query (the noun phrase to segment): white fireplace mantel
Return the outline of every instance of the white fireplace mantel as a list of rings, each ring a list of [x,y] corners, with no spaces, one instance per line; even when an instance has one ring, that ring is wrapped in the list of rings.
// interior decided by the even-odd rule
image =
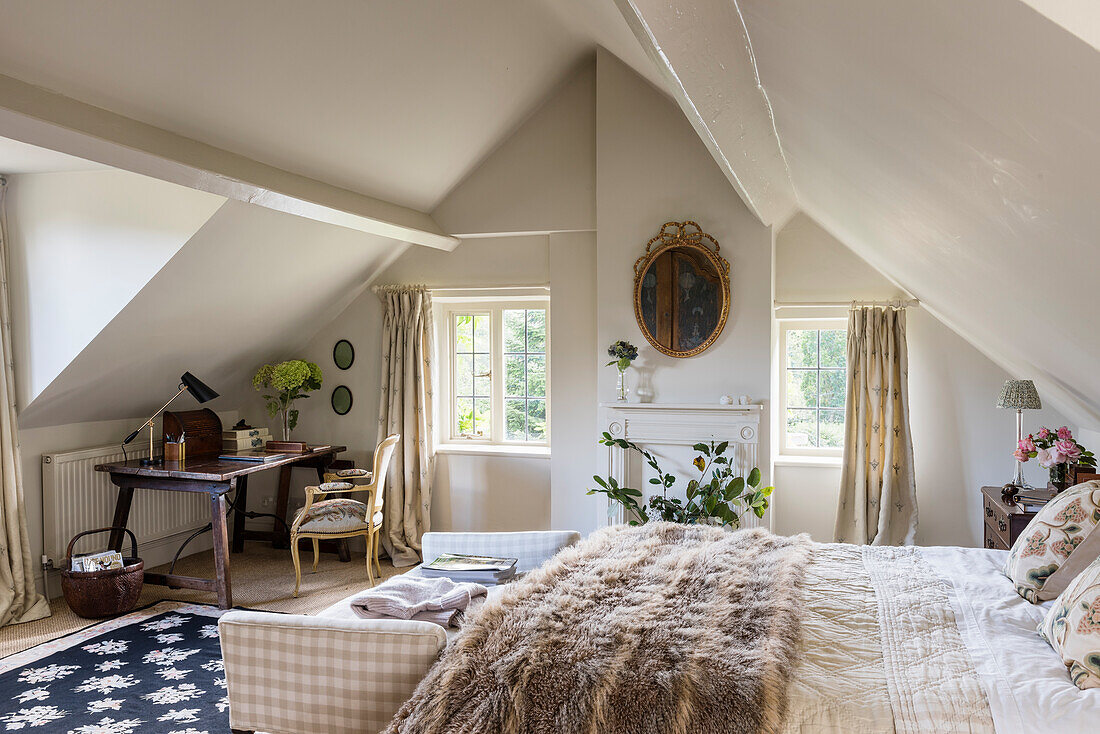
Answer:
[[[600,404],[600,422],[604,430],[614,438],[626,439],[641,446],[659,458],[674,462],[695,453],[684,449],[700,442],[729,442],[731,446],[730,457],[735,469],[747,474],[757,463],[760,423],[764,406],[757,404],[739,405],[667,403],[641,403],[611,402]],[[623,448],[607,447],[607,472],[623,486],[633,486],[647,493],[649,489],[641,462],[631,459]],[[600,525],[623,521],[616,505],[608,504],[601,507]],[[753,517],[745,526],[768,524]]]

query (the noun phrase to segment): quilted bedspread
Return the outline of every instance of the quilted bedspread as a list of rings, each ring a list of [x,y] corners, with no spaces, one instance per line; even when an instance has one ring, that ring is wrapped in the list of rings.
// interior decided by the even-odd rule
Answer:
[[[968,651],[955,622],[947,586],[916,548],[876,547],[818,543],[803,580],[800,660],[791,682],[789,711],[784,731],[793,733],[846,734],[940,732],[982,733],[995,731],[989,705]]]

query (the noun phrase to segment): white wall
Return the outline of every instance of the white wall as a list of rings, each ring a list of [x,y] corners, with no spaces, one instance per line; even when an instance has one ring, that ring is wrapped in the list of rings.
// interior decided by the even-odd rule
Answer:
[[[225,198],[123,171],[99,170],[9,176],[8,202],[10,268],[14,350],[19,357],[16,381],[18,404],[23,408],[39,395],[81,351],[224,203]]]
[[[981,546],[983,523],[979,490],[982,485],[1001,485],[1012,478],[1015,425],[1013,412],[994,408],[1001,384],[1009,375],[921,307],[907,311],[910,404],[919,510],[918,544]],[[891,299],[905,294],[805,215],[797,215],[776,237],[776,299],[782,301],[841,301],[855,299]],[[840,483],[840,466],[809,466],[787,463],[777,456],[775,471],[774,520],[777,533],[809,532],[816,540],[831,540]],[[1062,426],[1069,421],[1052,409],[1025,412],[1025,430],[1034,431],[1039,425]],[[1045,471],[1032,461],[1024,468],[1031,483],[1046,485]],[[834,315],[817,308],[813,315]],[[835,315],[847,316],[845,309],[838,309]]]
[[[602,349],[617,339],[627,339],[639,347],[640,357],[630,375],[632,389],[641,372],[651,380],[655,402],[717,402],[722,394],[749,394],[755,403],[769,401],[771,290],[771,232],[750,214],[676,105],[612,55],[600,49],[597,58],[597,218],[598,342]],[[632,297],[634,263],[664,222],[692,219],[719,241],[722,256],[730,262],[732,303],[729,318],[719,339],[703,354],[682,360],[658,353],[645,340],[635,320]],[[616,376],[611,367],[599,371],[598,395],[601,401],[614,400]],[[768,426],[761,426],[761,470],[766,470]]]

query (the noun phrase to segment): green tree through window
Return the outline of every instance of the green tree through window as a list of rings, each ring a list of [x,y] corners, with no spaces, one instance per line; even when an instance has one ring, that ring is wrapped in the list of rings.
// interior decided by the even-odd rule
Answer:
[[[846,391],[846,331],[842,329],[804,329],[790,328],[785,333],[785,447],[789,449],[838,449],[843,447]]]

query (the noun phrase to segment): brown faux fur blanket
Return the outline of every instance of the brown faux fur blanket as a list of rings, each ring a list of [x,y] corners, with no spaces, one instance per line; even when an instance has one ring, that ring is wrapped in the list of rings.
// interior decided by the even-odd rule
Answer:
[[[462,630],[394,718],[388,734],[722,734],[778,731],[783,720],[799,631],[798,588],[811,553],[807,536],[779,537],[762,530],[727,531],[710,527],[652,523],[639,527],[618,526],[601,530],[555,557],[470,614]]]

